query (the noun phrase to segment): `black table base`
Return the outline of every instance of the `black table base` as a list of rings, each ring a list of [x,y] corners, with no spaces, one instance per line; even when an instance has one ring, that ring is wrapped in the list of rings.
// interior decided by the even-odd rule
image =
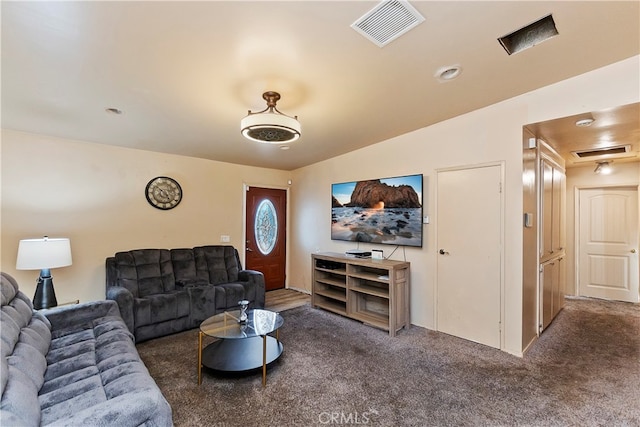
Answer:
[[[232,373],[248,372],[263,368],[263,337],[258,336],[256,337],[237,339],[221,339],[209,345],[202,350],[202,365],[207,368],[216,371]],[[266,364],[267,366],[278,359],[281,355],[283,351],[283,344],[271,336],[267,336]]]

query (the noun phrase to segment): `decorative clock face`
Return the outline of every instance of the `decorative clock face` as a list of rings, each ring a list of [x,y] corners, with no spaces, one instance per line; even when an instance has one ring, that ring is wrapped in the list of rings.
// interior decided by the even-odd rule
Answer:
[[[164,210],[172,209],[180,203],[182,196],[182,190],[177,181],[171,178],[162,176],[151,179],[146,187],[145,192],[146,197],[149,203],[156,208]]]

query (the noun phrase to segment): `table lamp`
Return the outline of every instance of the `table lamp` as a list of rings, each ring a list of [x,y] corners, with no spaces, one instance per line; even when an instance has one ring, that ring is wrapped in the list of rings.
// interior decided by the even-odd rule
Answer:
[[[49,238],[45,236],[41,239],[26,239],[20,240],[17,257],[16,269],[21,270],[41,270],[39,276],[33,301],[34,308],[38,310],[57,306],[57,302],[53,285],[50,269],[68,266],[72,264],[72,259],[70,246],[70,242],[68,238]]]

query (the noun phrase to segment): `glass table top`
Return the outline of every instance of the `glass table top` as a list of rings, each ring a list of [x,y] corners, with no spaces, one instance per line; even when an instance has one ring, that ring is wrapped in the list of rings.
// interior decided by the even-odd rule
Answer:
[[[205,334],[214,338],[235,339],[263,336],[275,331],[283,325],[284,321],[280,314],[272,311],[261,309],[247,310],[247,321],[243,323],[239,322],[240,314],[240,310],[235,310],[229,311],[215,315],[203,321],[200,326],[200,330]]]

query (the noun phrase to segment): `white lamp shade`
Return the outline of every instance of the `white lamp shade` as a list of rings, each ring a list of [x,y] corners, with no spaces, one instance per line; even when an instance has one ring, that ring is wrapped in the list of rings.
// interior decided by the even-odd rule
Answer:
[[[26,239],[20,240],[19,245],[16,265],[16,269],[21,270],[34,270],[49,269],[68,266],[72,264],[72,259],[70,245],[70,240],[67,238],[45,238],[39,239]]]

